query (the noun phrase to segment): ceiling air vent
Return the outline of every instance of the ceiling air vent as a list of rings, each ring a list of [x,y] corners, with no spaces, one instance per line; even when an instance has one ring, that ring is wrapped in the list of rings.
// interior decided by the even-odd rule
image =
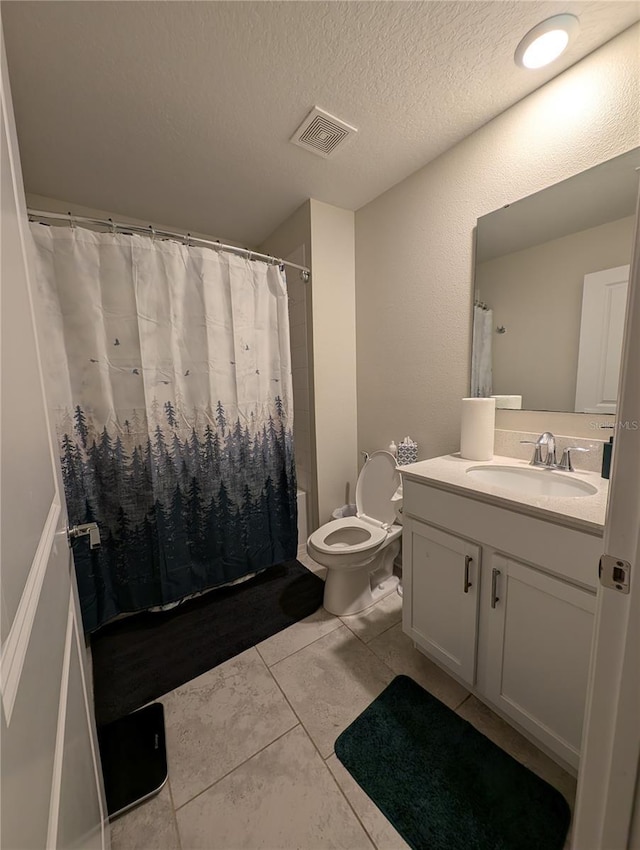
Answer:
[[[357,133],[357,129],[331,115],[318,107],[314,107],[294,134],[289,141],[321,157],[326,158],[334,154],[337,149],[345,144],[347,140]]]

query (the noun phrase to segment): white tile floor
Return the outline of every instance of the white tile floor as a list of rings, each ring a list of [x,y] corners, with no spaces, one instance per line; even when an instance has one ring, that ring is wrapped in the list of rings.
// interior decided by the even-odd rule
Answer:
[[[112,850],[316,850],[408,850],[405,842],[349,775],[333,753],[333,741],[398,673],[409,675],[515,757],[560,790],[573,805],[576,781],[417,651],[401,629],[401,598],[394,593],[363,614],[339,619],[322,610],[164,696],[170,780],[159,795],[112,823]],[[302,554],[298,558],[320,576],[325,571]]]

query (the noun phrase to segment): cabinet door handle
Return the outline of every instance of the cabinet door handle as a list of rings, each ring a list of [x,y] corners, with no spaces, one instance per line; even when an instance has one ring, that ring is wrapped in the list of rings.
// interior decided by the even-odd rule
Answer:
[[[470,556],[466,554],[465,559],[464,582],[464,593],[468,593],[471,586],[472,588],[472,584],[469,579],[470,569],[470,565],[474,559]]]
[[[497,582],[498,578],[501,574],[500,570],[493,568],[492,571],[491,596],[491,608],[495,608],[499,598],[497,595]]]

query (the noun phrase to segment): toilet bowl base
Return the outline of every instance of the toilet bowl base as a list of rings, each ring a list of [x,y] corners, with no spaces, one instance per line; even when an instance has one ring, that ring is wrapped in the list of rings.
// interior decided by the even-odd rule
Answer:
[[[396,540],[384,548],[372,563],[361,569],[353,570],[327,569],[323,605],[328,612],[338,616],[346,616],[359,613],[370,607],[378,601],[396,590],[398,583],[398,577],[393,575],[393,563],[400,547],[400,541]]]
[[[399,582],[399,577],[395,575],[392,575],[372,590],[372,596],[374,604],[397,590]]]

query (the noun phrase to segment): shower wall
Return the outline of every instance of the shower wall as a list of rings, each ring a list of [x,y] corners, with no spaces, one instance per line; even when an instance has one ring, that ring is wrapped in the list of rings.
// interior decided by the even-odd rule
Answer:
[[[289,299],[289,311],[294,403],[294,436],[298,491],[306,492],[306,499],[298,502],[306,505],[305,516],[308,534],[318,527],[317,477],[316,466],[312,339],[312,319],[311,284],[303,281],[298,270],[285,266]],[[310,203],[306,202],[257,248],[262,252],[283,258],[298,265],[311,266],[311,242]],[[298,525],[300,533],[302,525],[300,516]]]
[[[313,487],[311,456],[311,441],[310,428],[311,416],[309,368],[309,344],[307,328],[307,292],[308,284],[301,280],[299,271],[285,266],[289,299],[289,312],[291,356],[293,379],[295,454],[298,488],[308,493]],[[285,259],[300,265],[306,265],[304,246],[300,246]]]

